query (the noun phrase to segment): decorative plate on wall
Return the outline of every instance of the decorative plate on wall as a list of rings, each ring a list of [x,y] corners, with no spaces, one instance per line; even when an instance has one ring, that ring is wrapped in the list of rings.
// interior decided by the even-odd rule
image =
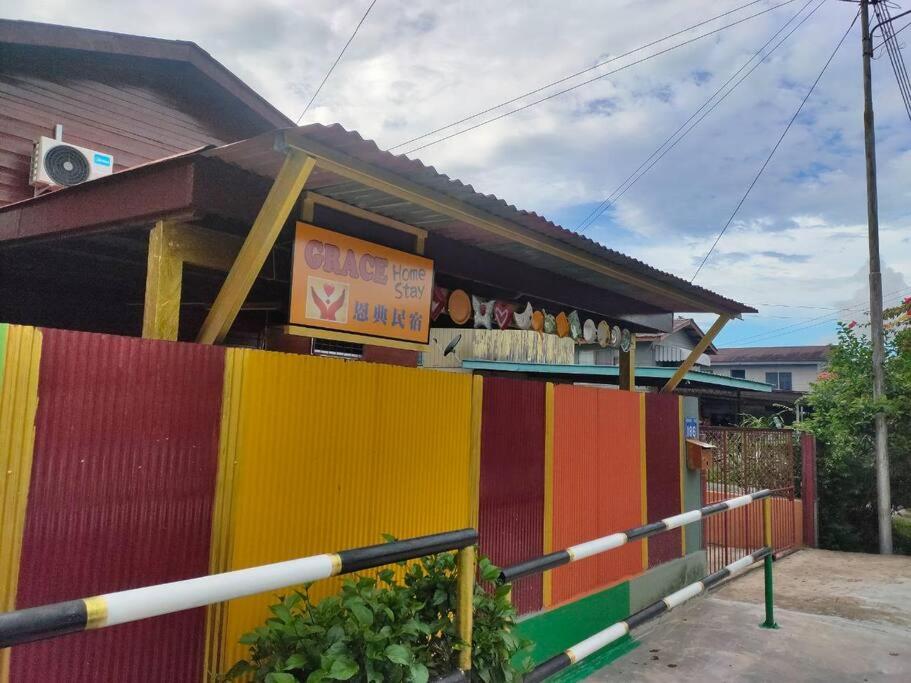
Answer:
[[[556,328],[556,332],[559,337],[564,338],[568,336],[570,332],[570,323],[565,313],[561,312],[555,317]]]
[[[465,324],[471,316],[471,302],[468,295],[464,290],[456,289],[451,292],[448,301],[448,313],[453,322],[459,325]]]
[[[502,330],[508,329],[511,325],[513,318],[513,308],[506,302],[500,301],[496,301],[493,308],[494,314],[494,318],[498,327]]]
[[[531,303],[529,302],[521,313],[518,310],[513,314],[516,327],[522,330],[528,330],[532,328],[532,317],[534,312]],[[543,317],[542,319],[542,325],[543,323]]]
[[[620,345],[620,349],[625,353],[629,351],[631,346],[631,334],[629,330],[624,328],[622,331]]]
[[[474,312],[474,324],[475,328],[483,328],[492,329],[493,313],[496,300],[483,300],[476,296],[472,295],[472,305]]]
[[[619,348],[621,340],[621,331],[619,326],[615,325],[611,328],[610,341],[610,346],[614,348]]]
[[[551,314],[544,312],[544,332],[550,334],[555,334],[557,330],[556,321],[555,317]]]
[[[607,322],[602,320],[599,323],[597,327],[597,340],[601,347],[606,347],[610,344],[611,338],[611,329]]]
[[[586,319],[583,326],[583,340],[587,343],[595,343],[597,336],[597,329],[595,323],[590,319]]]
[[[570,329],[570,334],[573,339],[578,340],[582,339],[582,324],[578,312],[574,310],[569,314],[568,318]]]

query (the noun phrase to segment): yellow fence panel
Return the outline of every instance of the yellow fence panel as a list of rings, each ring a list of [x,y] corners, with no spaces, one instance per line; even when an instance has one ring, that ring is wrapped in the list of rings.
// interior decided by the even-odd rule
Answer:
[[[222,426],[222,471],[219,476],[213,544],[213,570],[237,569],[313,554],[382,542],[382,532],[404,538],[470,526],[475,501],[471,501],[472,379],[469,375],[259,351],[233,351],[228,360]],[[216,639],[220,631],[222,652],[213,656],[221,672],[247,653],[237,642],[242,633],[264,622],[272,596],[256,596],[229,602],[221,618],[210,618],[210,635]],[[313,594],[321,596],[338,590],[338,580],[317,583]]]
[[[3,337],[0,349],[4,359],[0,364],[0,471],[3,475],[0,491],[0,611],[9,611],[15,608],[22,541],[31,471],[35,432],[35,417],[38,399],[38,380],[41,345],[41,332],[34,327],[4,326],[0,333]],[[8,680],[9,650],[0,650],[0,681]]]

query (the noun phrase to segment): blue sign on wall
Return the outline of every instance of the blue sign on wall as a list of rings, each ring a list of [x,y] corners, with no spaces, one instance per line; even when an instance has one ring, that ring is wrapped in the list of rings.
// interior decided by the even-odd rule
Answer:
[[[699,433],[698,422],[697,418],[691,417],[686,417],[684,427],[685,434],[685,438],[698,438]]]

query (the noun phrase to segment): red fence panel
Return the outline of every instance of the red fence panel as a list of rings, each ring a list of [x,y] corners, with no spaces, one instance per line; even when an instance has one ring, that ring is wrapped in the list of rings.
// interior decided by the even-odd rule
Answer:
[[[575,386],[556,386],[554,400],[553,463],[553,546],[554,550],[640,525],[642,517],[641,482],[640,399],[637,393]],[[634,542],[615,550],[553,570],[552,601],[555,605],[592,592],[642,572],[642,542]]]
[[[481,437],[479,527],[481,549],[499,566],[507,566],[541,555],[543,551],[545,398],[545,383],[485,377],[483,393],[483,415]],[[514,603],[521,614],[542,609],[542,583],[540,575],[518,581],[514,588]]]
[[[72,332],[45,330],[42,352],[33,465],[23,544],[17,609],[207,574],[225,353],[219,348]],[[200,680],[203,664],[205,612],[198,609],[13,649],[10,674],[13,681],[128,682]]]
[[[648,522],[652,523],[681,512],[680,417],[680,403],[678,395],[651,393],[646,395],[646,449]],[[674,529],[649,538],[649,568],[682,556],[681,529]]]

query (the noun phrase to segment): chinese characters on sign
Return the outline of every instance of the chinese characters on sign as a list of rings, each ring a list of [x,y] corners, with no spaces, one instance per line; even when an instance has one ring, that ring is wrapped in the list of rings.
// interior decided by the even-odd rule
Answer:
[[[432,260],[299,222],[297,226],[293,261],[290,323],[422,343],[428,343],[434,271]]]

